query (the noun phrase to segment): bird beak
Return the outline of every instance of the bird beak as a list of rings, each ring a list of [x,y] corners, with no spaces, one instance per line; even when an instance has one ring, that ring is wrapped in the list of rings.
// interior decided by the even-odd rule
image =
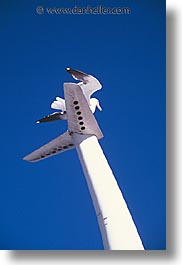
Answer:
[[[102,110],[102,109],[99,103],[97,103],[97,107],[101,112]]]

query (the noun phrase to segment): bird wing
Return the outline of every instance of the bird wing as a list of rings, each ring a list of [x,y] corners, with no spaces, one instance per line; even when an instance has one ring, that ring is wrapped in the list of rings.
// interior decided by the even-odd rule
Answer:
[[[59,97],[56,97],[56,100],[51,103],[51,108],[64,111],[66,110],[65,101],[65,100]]]
[[[74,146],[72,138],[69,134],[70,133],[66,132],[64,133],[48,143],[39,148],[23,158],[23,160],[25,160],[31,162],[36,162],[40,160],[42,160],[46,158],[63,152],[70,149],[74,148]]]
[[[55,112],[53,113],[48,115],[36,121],[36,123],[49,122],[59,120],[65,120],[67,118],[65,113],[61,112]]]
[[[66,68],[66,71],[70,74],[71,74],[74,79],[82,81],[83,82],[78,83],[78,84],[81,88],[85,97],[86,97],[88,103],[90,106],[90,98],[93,93],[102,88],[102,86],[98,80],[94,77],[85,73],[82,72],[78,70],[74,70],[69,68]]]

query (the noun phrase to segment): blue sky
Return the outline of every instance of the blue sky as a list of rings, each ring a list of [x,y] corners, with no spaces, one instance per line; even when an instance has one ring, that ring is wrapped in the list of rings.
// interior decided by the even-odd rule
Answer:
[[[36,125],[35,121],[51,112],[50,103],[57,96],[63,96],[63,82],[72,81],[71,77],[65,72],[64,67],[71,67],[92,74],[98,78],[103,85],[103,89],[93,95],[100,100],[103,111],[95,114],[104,135],[100,143],[112,168],[118,183],[126,200],[146,249],[165,249],[166,243],[165,157],[166,153],[165,146],[166,139],[165,132],[165,110],[166,106],[165,97],[165,0],[142,1],[122,0],[118,5],[118,1],[54,1],[19,1],[15,3],[11,1],[0,1],[1,49],[0,54],[3,67],[0,74],[1,114],[0,223],[0,249],[99,249],[103,249],[101,237],[94,210],[81,167],[75,149],[36,163],[28,163],[22,160],[25,155],[56,137],[67,129],[66,121]],[[95,6],[100,5],[118,7],[127,6],[131,8],[131,15],[38,15],[35,10],[38,5],[45,7],[54,7]]]

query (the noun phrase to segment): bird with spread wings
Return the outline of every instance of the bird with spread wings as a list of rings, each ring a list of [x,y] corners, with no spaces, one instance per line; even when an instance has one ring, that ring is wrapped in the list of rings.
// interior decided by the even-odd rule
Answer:
[[[102,109],[99,103],[99,100],[95,98],[91,98],[91,95],[98,90],[99,90],[103,87],[102,86],[98,80],[94,77],[78,70],[74,70],[70,68],[66,68],[65,70],[70,74],[71,74],[74,79],[77,80],[82,81],[77,84],[81,87],[81,88],[90,108],[93,114],[95,112],[96,108],[96,107],[101,111]],[[36,121],[36,123],[48,122],[52,121],[61,120],[66,120],[67,118],[65,100],[59,97],[56,97],[56,100],[51,104],[51,108],[54,109],[59,110],[59,112],[55,112],[44,117]]]

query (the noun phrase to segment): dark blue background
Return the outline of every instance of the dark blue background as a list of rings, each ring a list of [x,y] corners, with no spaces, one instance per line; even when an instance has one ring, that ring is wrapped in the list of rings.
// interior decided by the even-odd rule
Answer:
[[[98,78],[104,87],[93,96],[99,98],[103,111],[97,111],[95,115],[105,136],[100,142],[114,172],[119,185],[122,190],[146,249],[166,249],[165,202],[165,67],[165,0],[142,1],[83,1],[53,1],[15,1],[0,1],[0,11],[1,49],[0,53],[2,68],[0,73],[1,115],[0,202],[0,249],[103,249],[101,237],[92,203],[77,155],[75,150],[70,151],[37,163],[27,163],[21,158],[66,130],[67,126],[66,121],[36,125],[35,121],[47,114],[51,113],[50,104],[56,96],[63,96],[63,82],[74,80],[64,71],[64,67],[71,67],[92,74]],[[120,7],[127,6],[131,8],[131,15],[38,15],[35,10],[38,5],[45,7],[54,7],[95,6],[99,5]]]

